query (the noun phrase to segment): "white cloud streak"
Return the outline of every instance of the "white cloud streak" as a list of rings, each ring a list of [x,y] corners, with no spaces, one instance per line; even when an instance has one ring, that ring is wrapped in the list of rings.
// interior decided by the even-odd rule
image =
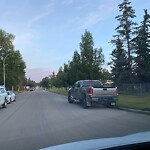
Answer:
[[[94,25],[108,18],[112,12],[113,12],[115,8],[116,10],[116,6],[117,6],[115,2],[105,1],[104,2],[98,5],[97,6],[97,7],[84,15],[85,16],[76,16],[72,19],[71,19],[67,22],[70,24],[74,24],[79,27],[77,28],[79,29],[86,28]],[[82,11],[82,8],[84,11],[84,8],[91,7],[86,4],[88,3],[84,4],[80,6],[76,7],[77,11]]]
[[[48,16],[53,10],[54,5],[54,1],[52,0],[47,4],[43,6],[45,7],[42,8],[40,13],[36,13],[38,14],[34,16],[29,22],[28,26],[32,26],[35,22],[39,21],[44,18]]]

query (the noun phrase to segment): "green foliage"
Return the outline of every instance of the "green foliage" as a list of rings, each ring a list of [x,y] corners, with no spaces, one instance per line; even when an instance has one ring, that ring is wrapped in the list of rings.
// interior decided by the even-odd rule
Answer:
[[[116,47],[112,52],[111,55],[112,55],[111,70],[112,74],[112,78],[115,83],[123,83],[129,81],[128,68],[128,64],[127,59],[126,52],[123,48],[123,43],[121,39],[120,40],[119,35],[116,39],[111,41]]]
[[[80,48],[80,52],[76,50],[73,55],[72,60],[60,68],[57,74],[50,77],[49,81],[52,86],[59,87],[66,87],[73,84],[75,81],[85,79],[99,79],[105,82],[107,80],[113,79],[114,82],[118,84],[121,83],[147,82],[150,82],[150,29],[149,31],[150,23],[150,16],[145,9],[144,19],[140,26],[137,29],[137,23],[134,22],[135,14],[135,10],[133,9],[129,0],[123,0],[123,2],[118,5],[119,9],[120,15],[116,16],[116,18],[119,24],[116,28],[116,34],[111,42],[115,47],[113,51],[111,52],[112,60],[109,64],[111,65],[111,75],[107,70],[103,68],[104,61],[104,57],[102,48],[94,48],[94,41],[92,35],[89,31],[85,30],[85,33],[81,37]]]
[[[140,26],[138,27],[137,28],[137,23],[133,22],[133,19],[136,17],[135,12],[131,5],[131,1],[130,3],[129,0],[123,0],[123,4],[119,4],[119,10],[121,13],[121,15],[118,15],[116,18],[119,23],[118,27],[115,29],[117,33],[118,34],[113,37],[116,38],[110,42],[115,45],[116,48],[111,53],[112,57],[111,66],[112,78],[115,83],[125,83],[144,82],[150,82],[150,33],[149,29],[150,25],[150,16],[147,12],[147,10],[143,10],[145,11],[144,18]]]
[[[131,77],[129,80],[129,82],[133,82],[132,80],[133,70],[132,72],[133,60],[133,49],[134,51],[133,43],[134,45],[133,40],[134,36],[136,33],[136,29],[135,31],[137,23],[133,22],[133,19],[137,16],[135,15],[135,11],[132,7],[131,4],[132,3],[128,1],[130,0],[124,0],[122,4],[119,4],[119,10],[121,13],[121,15],[116,16],[117,21],[119,21],[119,25],[118,26],[115,30],[117,31],[117,33],[121,39],[123,43],[124,49],[127,53],[128,70],[128,74],[130,78]]]
[[[51,88],[47,90],[50,92],[51,92],[59,94],[66,95],[67,97],[68,93],[68,90],[65,88]]]
[[[117,101],[118,106],[123,107],[124,107],[142,110],[150,110],[150,103],[149,99],[150,101],[150,96],[145,96],[147,95],[141,96],[129,95],[125,94],[127,95],[120,94],[119,97],[118,103]]]
[[[91,70],[92,68],[92,71],[93,75],[92,73],[93,78],[91,79],[98,79],[105,80],[107,78],[108,81],[107,75],[105,73],[107,72],[108,74],[108,70],[102,68],[102,67],[104,63],[104,56],[102,48],[95,48],[94,51],[93,60],[93,64]]]
[[[38,84],[37,83],[29,78],[27,79],[26,80],[26,81],[25,85],[30,87],[34,87]]]
[[[86,30],[84,34],[81,36],[80,49],[80,53],[76,50],[73,55],[72,60],[59,69],[59,70],[56,76],[54,73],[51,77],[50,75],[49,83],[50,81],[51,86],[60,87],[66,87],[72,85],[78,80],[87,79],[96,79],[107,80],[109,76],[109,72],[105,69],[102,69],[102,66],[104,62],[104,57],[103,53],[102,48],[94,48],[94,43],[93,38],[91,33]]]
[[[50,81],[48,77],[45,77],[45,79],[44,77],[40,83],[40,86],[47,88],[51,87],[50,86]]]
[[[102,83],[106,83],[108,79],[109,81],[111,79],[111,75],[108,70],[104,68],[104,69],[101,70],[101,79]]]
[[[87,31],[85,31],[84,35],[81,36],[80,51],[81,49],[81,62],[82,66],[81,70],[83,74],[83,77],[86,79],[93,79],[93,72],[92,68],[94,61],[93,63],[94,49],[94,43],[93,38],[91,33]]]
[[[150,82],[150,34],[149,30],[150,26],[150,16],[147,12],[147,10],[144,10],[145,14],[144,15],[143,22],[142,20],[141,26],[139,26],[138,30],[138,34],[136,38],[135,39],[136,50],[135,51],[136,54],[135,63],[136,64],[135,67],[136,68],[135,71],[137,78],[138,82]]]
[[[6,88],[11,90],[12,86],[16,89],[21,86],[23,86],[23,81],[25,77],[25,70],[26,66],[24,61],[23,60],[22,56],[19,51],[20,50],[15,50],[14,47],[13,43],[12,43],[15,37],[11,34],[1,29],[0,30],[0,85],[3,85],[3,63],[5,59],[5,64],[6,84]]]
[[[83,36],[82,34],[80,46],[81,54],[81,79],[100,79],[101,77],[101,71],[102,67],[101,69],[103,62],[104,64],[104,55],[102,53],[102,49],[94,48],[94,43],[93,38],[91,33],[86,30],[84,34]]]
[[[16,37],[12,34],[8,33],[5,31],[1,29],[0,30],[0,49],[1,53],[4,53],[5,54],[9,52],[13,49],[14,49],[14,47],[13,43],[12,43],[15,38]]]

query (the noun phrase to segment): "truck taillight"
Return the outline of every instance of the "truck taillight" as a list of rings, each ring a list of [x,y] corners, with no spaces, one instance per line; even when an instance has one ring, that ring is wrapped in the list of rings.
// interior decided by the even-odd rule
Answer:
[[[89,95],[93,95],[93,88],[90,88],[89,91]]]
[[[116,86],[116,97],[118,94],[118,88]]]

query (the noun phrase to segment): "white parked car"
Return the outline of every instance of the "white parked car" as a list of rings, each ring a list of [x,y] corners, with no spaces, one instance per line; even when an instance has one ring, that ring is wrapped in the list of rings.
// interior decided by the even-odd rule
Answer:
[[[15,93],[14,93],[11,91],[7,91],[7,103],[10,103],[15,101],[16,100],[16,96]]]
[[[3,106],[1,107],[6,108],[7,104],[7,93],[4,86],[0,86],[0,106]]]

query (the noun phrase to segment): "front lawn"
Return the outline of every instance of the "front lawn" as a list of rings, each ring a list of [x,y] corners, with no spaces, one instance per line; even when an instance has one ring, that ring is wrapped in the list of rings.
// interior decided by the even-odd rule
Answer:
[[[122,107],[134,108],[137,109],[150,110],[150,96],[146,95],[148,96],[140,96],[130,95],[120,94],[119,96],[118,105]]]

